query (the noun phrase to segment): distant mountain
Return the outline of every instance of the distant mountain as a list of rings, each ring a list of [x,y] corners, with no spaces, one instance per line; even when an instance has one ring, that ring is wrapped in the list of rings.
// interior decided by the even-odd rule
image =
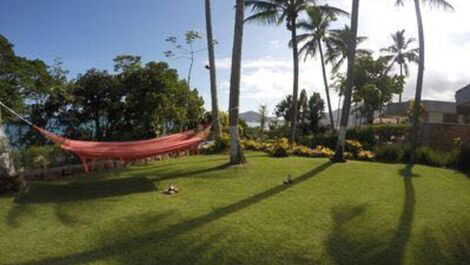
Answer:
[[[240,119],[244,120],[246,122],[255,123],[259,123],[261,119],[261,114],[258,113],[254,111],[246,111],[248,112],[240,113],[239,115]]]
[[[246,111],[248,112],[240,113],[239,115],[240,119],[244,120],[250,127],[258,127],[260,123],[261,118],[261,114],[257,112],[253,111]],[[267,117],[267,123],[277,119],[274,117]]]

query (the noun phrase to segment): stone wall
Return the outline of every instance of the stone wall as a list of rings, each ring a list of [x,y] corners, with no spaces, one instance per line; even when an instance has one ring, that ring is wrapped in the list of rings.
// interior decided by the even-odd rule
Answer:
[[[429,145],[437,148],[448,149],[453,147],[455,138],[460,138],[464,144],[470,145],[470,125],[464,124],[444,124],[428,123],[423,124],[422,139],[422,144]]]

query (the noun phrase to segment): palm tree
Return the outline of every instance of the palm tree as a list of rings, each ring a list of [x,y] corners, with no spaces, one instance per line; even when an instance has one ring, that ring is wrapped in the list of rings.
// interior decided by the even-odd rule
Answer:
[[[347,24],[341,29],[334,29],[329,31],[329,38],[327,43],[327,49],[325,55],[327,64],[332,64],[332,73],[334,74],[338,73],[341,67],[348,58],[348,40],[352,33],[350,28]],[[356,36],[356,56],[363,56],[370,55],[373,53],[370,50],[357,48],[357,46],[361,44],[366,41],[369,37],[361,36]]]
[[[424,74],[425,62],[425,49],[424,28],[423,21],[422,17],[420,0],[413,0],[415,5],[415,9],[417,21],[419,39],[419,56],[418,71],[414,104],[412,119],[412,126],[410,136],[410,143],[411,153],[409,159],[409,165],[410,170],[414,164],[415,156],[415,151],[418,145],[419,128],[420,126],[419,118],[421,102],[422,91]],[[434,6],[438,7],[442,7],[446,10],[453,10],[453,6],[444,0],[422,0]],[[396,0],[396,5],[400,6],[404,5],[404,0]]]
[[[326,42],[327,46],[326,54],[325,55],[327,64],[332,64],[332,73],[337,74],[344,63],[347,59],[348,55],[348,48],[347,40],[351,33],[350,27],[348,25],[344,25],[343,29],[335,29],[329,31],[329,35],[328,42]],[[340,120],[341,114],[341,104],[343,92],[338,88],[339,96],[337,119],[336,127],[339,127]],[[356,48],[356,52],[357,56],[362,56],[371,55],[372,51],[365,49]],[[363,36],[356,37],[357,45],[359,45],[368,39],[367,37]]]
[[[293,89],[292,114],[290,119],[291,121],[291,125],[289,137],[290,142],[295,142],[297,122],[297,115],[299,75],[298,47],[297,42],[297,21],[299,14],[309,6],[313,6],[316,0],[245,0],[246,7],[251,7],[254,14],[247,18],[246,21],[254,21],[266,24],[275,24],[280,25],[285,22],[288,30],[291,32],[292,47],[293,55]]]
[[[243,42],[244,14],[244,8],[245,0],[236,0],[236,10],[234,32],[234,36],[232,56],[231,74],[230,83],[229,115],[230,148],[230,164],[234,165],[246,163],[246,161],[240,146],[240,140],[238,132],[239,112],[240,83],[241,75],[242,44]]]
[[[351,29],[350,34],[348,34],[347,41],[348,66],[347,69],[347,80],[345,89],[344,94],[344,100],[342,113],[335,155],[332,159],[335,162],[345,162],[344,155],[344,149],[347,129],[349,120],[349,116],[351,104],[352,91],[353,87],[353,74],[356,55],[357,39],[358,24],[359,10],[359,0],[353,0],[352,4]]]
[[[336,17],[339,15],[348,15],[348,13],[340,9],[334,8],[327,6],[315,6],[307,8],[307,20],[299,21],[298,27],[306,31],[306,33],[300,34],[297,38],[298,43],[304,43],[300,49],[298,54],[305,54],[305,60],[308,56],[315,57],[319,52],[322,67],[323,79],[326,93],[331,129],[335,128],[329,90],[328,80],[326,72],[325,62],[322,42],[327,43],[327,46],[330,46],[329,39],[329,29],[332,22],[336,21]]]
[[[398,64],[400,68],[400,77],[409,76],[408,62],[418,63],[419,53],[419,48],[408,49],[409,45],[416,41],[412,38],[406,39],[405,34],[405,29],[404,29],[391,35],[394,44],[380,51],[389,53],[390,54],[384,57],[390,62],[390,69],[396,64]],[[401,104],[402,98],[402,92],[399,95],[399,101]]]
[[[212,114],[212,127],[215,140],[219,139],[221,133],[219,120],[218,115],[218,106],[217,91],[216,74],[216,70],[214,46],[215,42],[213,38],[212,24],[211,5],[211,0],[205,0],[206,25],[206,30],[208,46],[209,68],[210,74],[211,96],[212,108],[211,112]]]

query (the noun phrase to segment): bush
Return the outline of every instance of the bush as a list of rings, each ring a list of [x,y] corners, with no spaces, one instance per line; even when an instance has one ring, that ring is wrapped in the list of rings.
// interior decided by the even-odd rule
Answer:
[[[356,156],[356,157],[358,160],[367,161],[374,161],[376,156],[373,152],[369,151],[361,150]]]
[[[15,193],[19,191],[20,189],[20,184],[17,178],[5,177],[0,176],[0,195],[4,194]]]
[[[314,155],[313,153],[313,157],[326,157],[328,158],[333,156],[335,152],[331,149],[327,147],[319,145],[314,150],[313,148]]]
[[[213,154],[222,153],[228,150],[230,143],[229,144],[230,139],[229,135],[226,133],[221,133],[220,138],[216,140],[212,143],[203,145],[200,150],[202,154]]]
[[[345,143],[345,150],[346,152],[350,152],[352,154],[356,157],[362,150],[363,152],[363,146],[359,141],[353,140],[346,140]]]
[[[456,157],[456,163],[455,163],[457,168],[462,170],[465,172],[470,173],[470,145],[466,145],[468,146],[462,146],[459,151],[458,155]]]
[[[29,169],[39,169],[62,166],[66,164],[71,164],[80,163],[77,157],[70,153],[66,152],[62,150],[58,147],[54,145],[43,145],[41,146],[31,146],[26,149],[18,150],[14,152],[15,161],[18,168]]]
[[[269,151],[270,155],[274,157],[285,157],[289,156],[290,152],[290,146],[287,138],[281,138],[273,145]]]
[[[384,144],[386,145],[381,145],[375,146],[374,151],[375,154],[378,161],[387,162],[400,162],[404,160],[404,146],[400,144]]]
[[[299,145],[295,146],[294,146],[292,150],[292,154],[297,155],[295,156],[308,157],[313,157],[315,153],[313,150],[305,146]]]
[[[438,150],[425,146],[421,146],[416,151],[416,163],[432,166],[439,167],[453,167],[456,163],[456,157],[455,152],[443,151]]]
[[[370,149],[379,144],[390,142],[399,142],[404,139],[405,139],[409,131],[409,125],[401,125],[384,124],[380,125],[370,125],[365,127],[349,129],[347,133],[347,139],[355,140],[361,142],[365,148]]]

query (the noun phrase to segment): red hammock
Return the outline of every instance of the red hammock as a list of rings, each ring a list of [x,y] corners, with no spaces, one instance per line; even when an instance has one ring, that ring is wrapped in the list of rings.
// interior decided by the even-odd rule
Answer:
[[[33,125],[36,130],[59,146],[62,149],[76,154],[81,160],[86,172],[90,172],[87,162],[90,161],[94,164],[95,160],[116,160],[127,161],[152,157],[182,151],[197,151],[198,146],[206,139],[210,126],[206,126],[202,131],[192,130],[163,137],[140,141],[120,142],[104,142],[82,141],[72,140],[58,135]]]

